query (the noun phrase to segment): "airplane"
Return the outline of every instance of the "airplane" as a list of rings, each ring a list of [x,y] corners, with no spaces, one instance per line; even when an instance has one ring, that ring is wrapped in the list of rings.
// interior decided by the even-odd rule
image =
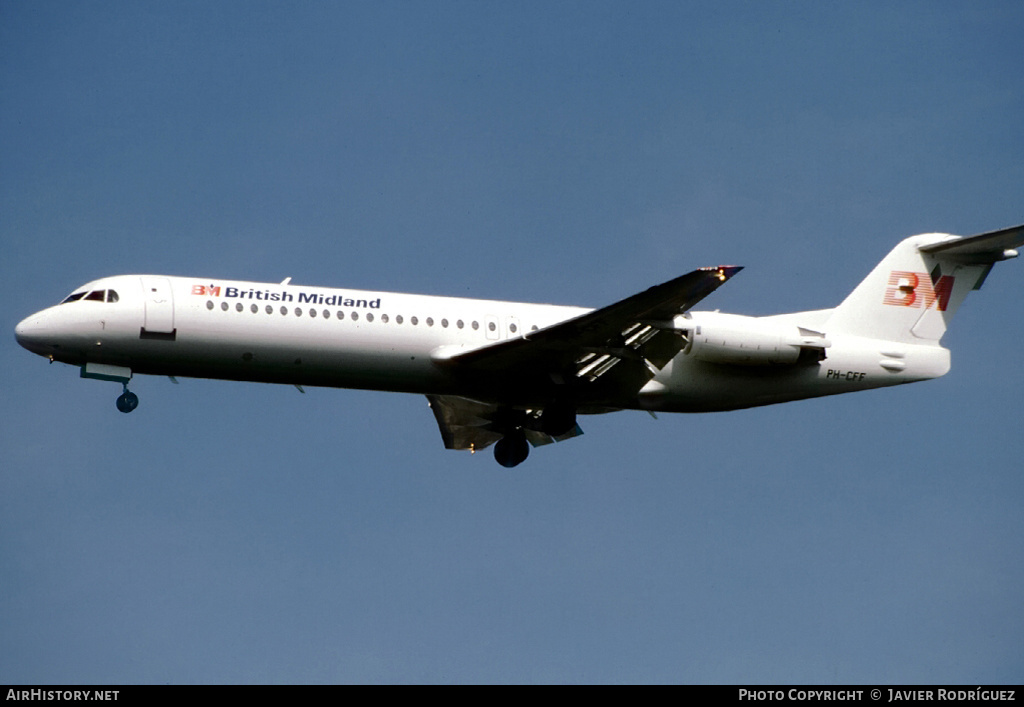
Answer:
[[[80,377],[122,383],[116,409],[128,414],[138,406],[138,396],[127,387],[135,374],[234,380],[323,387],[373,389],[426,395],[447,449],[478,451],[493,445],[496,462],[511,469],[525,460],[532,448],[582,435],[577,416],[629,409],[654,413],[726,411],[939,378],[950,370],[950,352],[939,343],[952,317],[970,291],[981,288],[994,263],[1016,257],[1024,239],[1023,225],[969,237],[933,233],[913,236],[900,242],[836,308],[757,317],[691,309],[743,268],[727,265],[700,268],[600,309],[293,285],[290,277],[277,284],[161,275],[122,275],[83,284],[58,304],[28,316],[14,331],[21,346],[50,360],[80,367]]]

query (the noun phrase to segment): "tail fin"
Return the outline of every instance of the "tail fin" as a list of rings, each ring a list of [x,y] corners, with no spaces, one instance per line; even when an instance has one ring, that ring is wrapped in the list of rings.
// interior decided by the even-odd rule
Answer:
[[[907,238],[895,247],[832,313],[825,331],[908,343],[937,344],[959,306],[972,289],[980,289],[993,263],[1017,256],[1014,248],[1024,245],[1024,225],[965,238],[942,234],[926,234]]]

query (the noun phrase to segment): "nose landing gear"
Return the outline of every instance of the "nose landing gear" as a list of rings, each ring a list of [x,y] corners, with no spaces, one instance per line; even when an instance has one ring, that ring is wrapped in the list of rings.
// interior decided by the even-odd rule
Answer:
[[[128,390],[126,382],[124,385],[123,393],[116,399],[116,406],[119,411],[123,413],[130,413],[138,407],[139,399],[137,395]]]
[[[128,384],[132,377],[132,372],[130,368],[107,364],[87,363],[82,366],[80,376],[84,378],[123,383],[123,392],[116,400],[116,408],[123,413],[129,413],[136,409],[139,403],[138,396],[128,390]]]

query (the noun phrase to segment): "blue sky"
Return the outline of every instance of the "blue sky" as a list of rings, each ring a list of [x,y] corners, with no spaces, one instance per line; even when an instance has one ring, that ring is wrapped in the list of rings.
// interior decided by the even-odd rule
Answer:
[[[0,218],[5,386],[0,412],[0,683],[436,682],[723,682],[960,683],[1019,682],[1024,672],[1021,439],[1024,272],[1019,261],[998,265],[982,291],[971,295],[943,342],[954,352],[950,375],[925,384],[733,413],[651,417],[633,412],[583,419],[584,437],[538,450],[514,472],[500,469],[489,455],[446,452],[423,397],[182,379],[138,378],[141,407],[128,417],[113,408],[118,389],[31,355],[13,341],[15,322],[101,275],[146,272],[489,298],[600,306],[699,266],[734,263],[747,269],[705,302],[707,307],[755,315],[833,306],[903,237],[933,230],[968,235],[1024,222],[1024,78],[1018,57],[1024,10],[1019,2],[946,3],[20,2],[0,0]]]

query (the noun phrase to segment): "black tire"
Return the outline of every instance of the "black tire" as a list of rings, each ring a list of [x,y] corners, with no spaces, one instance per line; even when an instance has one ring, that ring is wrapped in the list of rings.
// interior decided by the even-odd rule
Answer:
[[[139,400],[137,395],[129,391],[126,391],[116,399],[116,403],[117,409],[123,413],[129,413],[138,408]]]
[[[494,450],[495,459],[500,465],[506,468],[512,468],[525,461],[529,454],[529,444],[522,430],[518,430],[508,434],[496,443]]]

